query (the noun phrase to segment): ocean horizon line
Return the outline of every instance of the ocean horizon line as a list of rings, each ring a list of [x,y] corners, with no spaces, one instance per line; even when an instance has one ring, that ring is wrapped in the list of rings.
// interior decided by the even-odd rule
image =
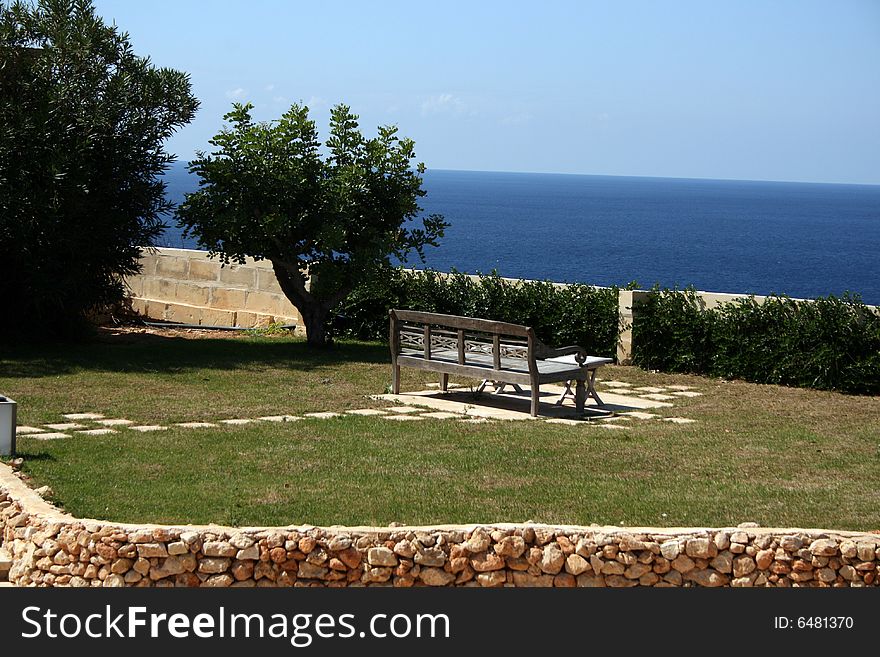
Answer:
[[[426,172],[465,173],[519,175],[555,176],[638,180],[671,181],[716,182],[761,183],[772,184],[813,185],[843,186],[848,187],[868,187],[873,188],[880,187],[880,182],[858,182],[768,179],[750,178],[722,178],[703,176],[678,176],[623,174],[609,174],[574,172],[538,171],[520,171],[496,169],[478,169],[435,167],[426,166]],[[171,166],[188,165],[192,160],[176,159]]]

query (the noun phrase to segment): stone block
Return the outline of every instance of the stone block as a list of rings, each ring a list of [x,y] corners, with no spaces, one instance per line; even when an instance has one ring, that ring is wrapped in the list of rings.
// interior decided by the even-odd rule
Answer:
[[[254,289],[256,285],[256,271],[253,267],[245,265],[245,266],[230,264],[219,269],[219,282],[249,289]]]
[[[165,320],[185,324],[199,324],[201,319],[201,308],[185,304],[169,303],[166,305]]]
[[[143,296],[144,282],[146,280],[144,276],[131,276],[126,278],[124,282],[128,289],[130,296],[137,297]]]
[[[149,277],[144,282],[143,295],[147,298],[162,301],[175,301],[177,297],[177,281],[167,278],[163,278]]]
[[[199,281],[217,281],[219,277],[220,266],[217,261],[205,260],[191,260],[189,267],[189,280]]]
[[[256,291],[248,291],[246,303],[244,308],[249,311],[274,315],[283,313],[279,312],[286,298],[282,295]]]
[[[207,326],[236,326],[236,312],[228,310],[222,310],[211,308],[200,308],[200,325]]]
[[[257,290],[274,294],[283,294],[283,293],[273,270],[261,269],[257,269]]]
[[[249,328],[264,327],[275,321],[275,317],[273,315],[243,311],[237,311],[235,314],[235,325],[241,327]]]
[[[211,289],[210,307],[223,310],[241,310],[245,309],[246,290],[240,289],[233,289],[216,287]]]
[[[208,306],[209,304],[211,290],[208,286],[195,284],[188,282],[180,282],[177,284],[175,300],[182,303],[198,306]],[[204,264],[199,261],[192,264]]]
[[[187,279],[189,259],[168,256],[164,255],[160,255],[157,260],[155,272],[157,276],[170,278],[183,279]]]

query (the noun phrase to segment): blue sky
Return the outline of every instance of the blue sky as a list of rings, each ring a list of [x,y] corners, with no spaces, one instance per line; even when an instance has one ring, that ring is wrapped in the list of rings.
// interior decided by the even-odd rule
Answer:
[[[275,119],[293,102],[305,102],[323,127],[332,105],[343,101],[361,116],[361,127],[371,135],[378,124],[394,124],[415,140],[418,158],[430,168],[880,184],[880,0],[737,0],[457,2],[234,0],[95,0],[98,13],[130,34],[135,50],[158,64],[187,71],[202,105],[197,118],[170,141],[169,148],[184,160],[207,145],[234,100],[254,102],[258,119]]]

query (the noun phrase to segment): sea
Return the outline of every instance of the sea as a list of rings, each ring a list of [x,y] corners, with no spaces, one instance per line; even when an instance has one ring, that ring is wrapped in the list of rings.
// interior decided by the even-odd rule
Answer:
[[[426,261],[412,260],[407,266],[473,273],[496,271],[506,277],[584,283],[600,286],[637,284],[639,288],[692,286],[702,291],[756,294],[782,294],[801,299],[856,292],[866,304],[880,305],[880,185],[862,185],[441,170],[427,170],[422,185],[428,194],[420,201],[424,214],[439,213],[451,224],[438,248],[427,248]],[[181,202],[185,193],[197,190],[197,180],[178,162],[166,173],[167,193],[172,202]],[[194,238],[184,238],[172,220],[157,245],[184,248],[199,248]]]

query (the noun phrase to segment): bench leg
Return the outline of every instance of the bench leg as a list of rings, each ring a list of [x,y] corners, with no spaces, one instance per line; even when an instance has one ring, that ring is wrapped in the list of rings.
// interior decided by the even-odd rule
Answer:
[[[399,394],[400,390],[400,366],[395,364],[396,365],[392,365],[392,394]]]
[[[598,368],[591,370],[591,375],[588,384],[587,394],[594,399],[600,407],[604,407],[604,404],[595,389],[594,385],[597,372]]]
[[[442,392],[446,392],[448,388],[448,381],[449,377],[448,373],[440,373],[440,389]]]
[[[531,417],[537,417],[538,413],[539,397],[539,385],[536,383],[532,383],[531,390]]]
[[[575,400],[576,410],[580,413],[584,412],[586,397],[586,387],[584,379],[578,379],[576,385]]]

